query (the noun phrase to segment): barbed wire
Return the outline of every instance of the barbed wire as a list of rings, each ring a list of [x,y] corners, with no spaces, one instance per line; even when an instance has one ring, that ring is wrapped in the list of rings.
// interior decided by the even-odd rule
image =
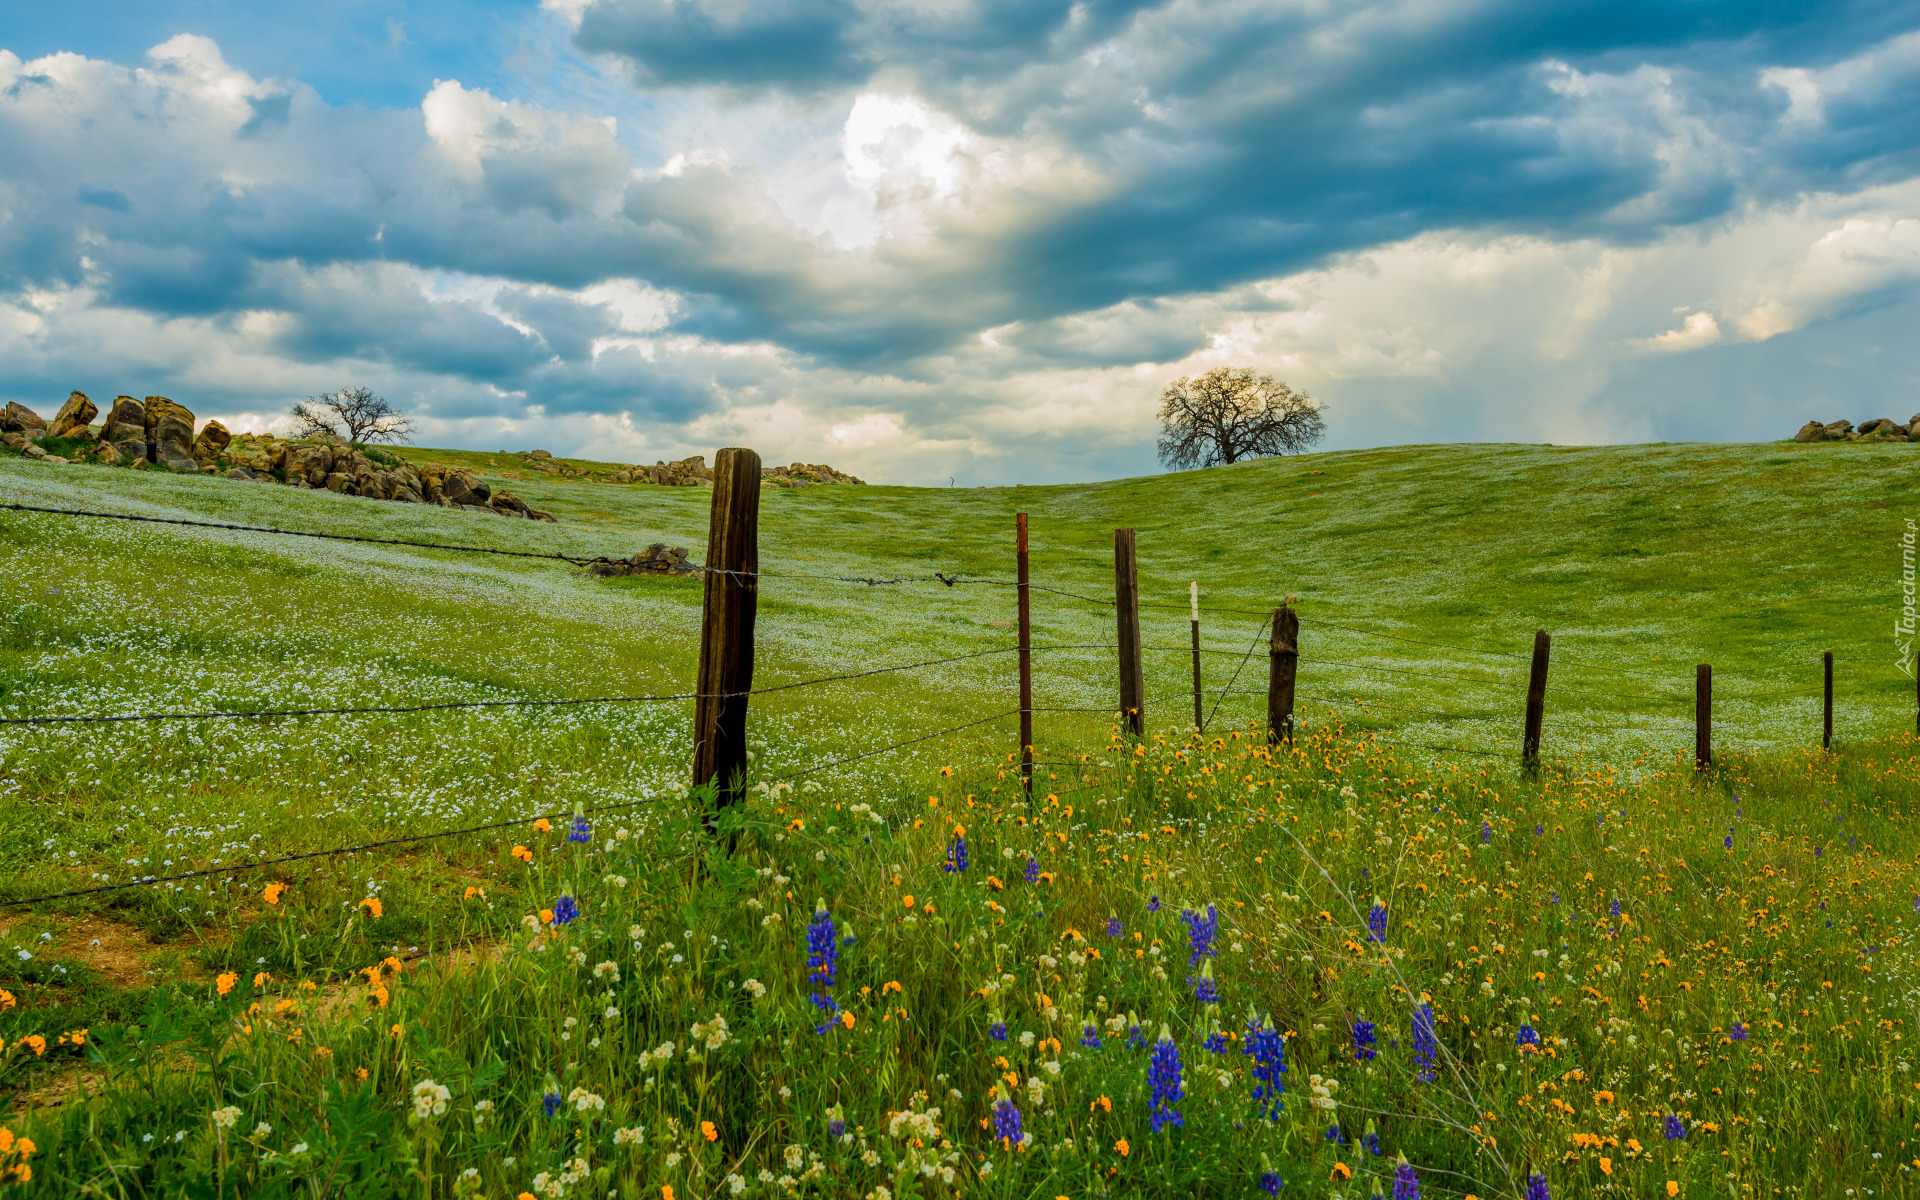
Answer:
[[[968,729],[1019,714],[1020,709],[1016,708],[959,725],[910,738],[873,750],[840,758],[815,766],[769,778],[766,782],[781,782],[826,770],[838,766],[887,753],[904,747]]]

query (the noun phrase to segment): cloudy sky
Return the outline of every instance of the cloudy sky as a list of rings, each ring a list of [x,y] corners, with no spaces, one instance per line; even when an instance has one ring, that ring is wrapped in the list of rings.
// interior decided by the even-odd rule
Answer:
[[[263,428],[301,396],[350,383],[369,384],[422,416],[422,444],[555,451],[630,463],[750,444],[770,460],[826,461],[879,481],[930,484],[1088,479],[1152,471],[1155,395],[1168,380],[1223,364],[1268,369],[1326,404],[1329,447],[1444,441],[1762,440],[1789,436],[1804,420],[1914,415],[1920,394],[1920,3],[1720,0],[1261,0],[546,0],[542,3],[344,0],[266,9],[235,0],[14,5],[0,31],[0,395],[50,412],[68,392],[164,394],[233,426]]]

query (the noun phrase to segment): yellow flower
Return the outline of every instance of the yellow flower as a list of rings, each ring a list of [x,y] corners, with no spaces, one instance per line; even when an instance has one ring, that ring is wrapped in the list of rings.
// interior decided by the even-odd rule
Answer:
[[[286,884],[277,882],[267,884],[264,890],[264,901],[269,905],[277,905],[280,897],[287,888]]]
[[[1342,1162],[1336,1162],[1330,1174],[1330,1179],[1336,1179],[1343,1181],[1351,1179],[1353,1170]]]
[[[548,819],[544,818],[539,818],[534,823],[534,827],[541,832],[551,832],[551,825]]]
[[[1601,1157],[1598,1161],[1603,1174],[1611,1175],[1612,1171],[1612,1164],[1610,1158],[1605,1157]]]
[[[1123,1157],[1130,1155],[1130,1146],[1127,1140],[1123,1138],[1115,1143],[1115,1150]]]
[[[380,918],[383,914],[383,904],[377,897],[367,897],[360,902],[360,906],[366,909],[373,918]]]
[[[526,847],[522,845],[516,845],[512,848],[511,856],[530,864],[533,858],[532,852]]]
[[[270,982],[271,978],[269,973],[263,971],[256,973],[253,979],[253,986],[257,989],[265,987]]]
[[[216,977],[216,987],[218,995],[225,996],[231,992],[239,980],[239,974],[232,972],[225,972]]]
[[[1680,1190],[1677,1182],[1669,1180],[1666,1183],[1667,1196],[1672,1197],[1677,1196]]]

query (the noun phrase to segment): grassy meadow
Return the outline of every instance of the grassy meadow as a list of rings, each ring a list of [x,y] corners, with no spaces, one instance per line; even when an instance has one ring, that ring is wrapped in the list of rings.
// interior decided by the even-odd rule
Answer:
[[[688,702],[203,722],[0,727],[0,900],[484,823],[515,822],[487,833],[0,911],[0,1083],[12,1096],[0,1164],[24,1194],[194,1195],[1064,1196],[1394,1193],[1399,1154],[1424,1195],[1526,1196],[1536,1173],[1552,1195],[1898,1194],[1919,1154],[1909,1059],[1915,907],[1913,681],[1895,664],[1905,452],[1901,446],[1404,447],[1074,487],[769,489],[763,497],[758,687],[1011,646],[1012,590],[992,583],[863,585],[820,576],[1011,578],[1012,514],[1032,513],[1034,577],[1034,600],[1040,784],[1028,803],[1004,772],[1015,729],[1002,719],[838,766],[835,761],[1014,708],[1008,653],[768,695],[752,711],[759,791],[719,855],[685,784]],[[0,512],[8,625],[0,649],[1,716],[668,695],[688,688],[697,651],[698,580],[591,578],[564,563]],[[703,541],[708,491],[517,476],[516,458],[439,451],[560,517],[558,527],[219,480],[0,459],[0,501],[592,555]],[[1116,524],[1138,529],[1151,702],[1145,744],[1114,741],[1110,534]],[[1251,723],[1264,709],[1260,611],[1299,595],[1303,737],[1270,755]],[[1514,774],[1526,650],[1537,626],[1555,634],[1543,776]],[[1719,769],[1690,770],[1693,663],[1715,665]],[[1185,591],[1201,583],[1210,726],[1192,733]],[[1819,654],[1837,656],[1836,754],[1819,752]]]

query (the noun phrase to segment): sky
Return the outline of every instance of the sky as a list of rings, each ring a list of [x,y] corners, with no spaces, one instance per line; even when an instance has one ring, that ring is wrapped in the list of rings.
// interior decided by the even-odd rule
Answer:
[[[210,0],[13,4],[0,25],[0,396],[50,414],[70,392],[167,396],[234,429],[281,429],[293,401],[342,386],[368,385],[417,416],[419,444],[649,462],[745,444],[771,462],[825,462],[877,482],[935,486],[1096,480],[1152,472],[1160,389],[1220,365],[1266,370],[1323,403],[1329,448],[1440,442],[1762,441],[1789,437],[1805,422],[1920,414],[1920,0],[1826,3],[1785,0],[1352,0],[576,0],[259,5]]]

